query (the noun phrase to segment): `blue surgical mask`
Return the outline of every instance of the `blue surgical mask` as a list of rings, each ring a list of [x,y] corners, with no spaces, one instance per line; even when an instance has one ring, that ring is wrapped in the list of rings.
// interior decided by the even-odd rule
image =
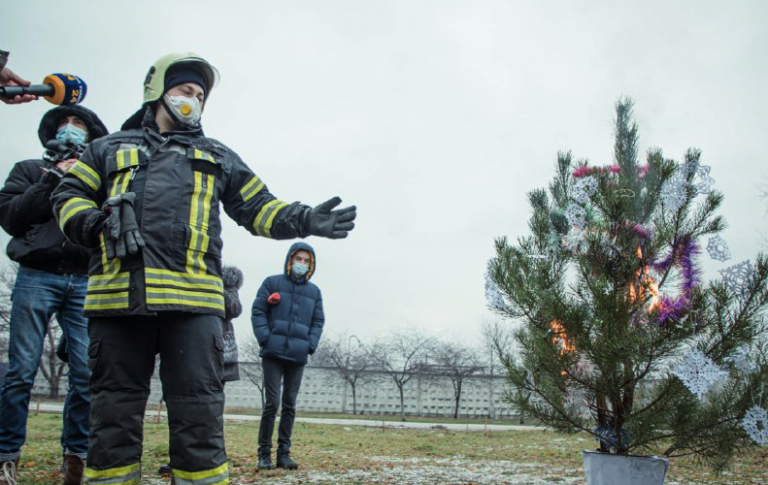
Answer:
[[[309,270],[309,266],[306,264],[294,262],[292,265],[292,272],[295,276],[300,277],[304,276]]]
[[[71,124],[72,123],[68,123],[59,129],[56,135],[56,139],[62,142],[71,142],[82,145],[86,144],[87,135],[86,131]]]

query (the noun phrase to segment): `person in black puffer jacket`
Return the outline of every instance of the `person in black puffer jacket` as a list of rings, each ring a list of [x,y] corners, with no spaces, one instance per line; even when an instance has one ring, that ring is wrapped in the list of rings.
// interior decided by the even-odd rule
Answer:
[[[318,347],[325,320],[320,289],[308,280],[315,274],[317,262],[315,252],[310,245],[300,242],[291,246],[284,265],[284,273],[268,277],[258,291],[252,309],[252,325],[260,348],[265,388],[266,402],[262,415],[259,433],[259,469],[271,469],[272,436],[277,409],[280,404],[281,384],[282,380],[282,410],[278,435],[277,468],[295,469],[298,465],[290,458],[291,436],[295,415],[296,401],[308,356],[314,354]]]
[[[40,159],[30,159],[15,163],[0,193],[0,224],[12,237],[7,249],[8,257],[19,264],[12,300],[10,323],[12,329],[9,345],[9,371],[0,395],[0,462],[6,470],[17,461],[26,437],[26,426],[31,389],[38,369],[48,324],[54,313],[67,342],[69,355],[69,383],[61,442],[64,449],[66,468],[64,484],[79,484],[88,443],[89,417],[90,410],[87,319],[83,315],[90,250],[72,243],[61,233],[53,214],[50,196],[65,174],[78,160],[71,158],[55,163]],[[53,139],[70,144],[69,157],[85,150],[85,144],[107,135],[107,129],[95,113],[79,105],[53,108],[43,116],[38,133],[43,146]],[[9,480],[0,477],[0,485]]]

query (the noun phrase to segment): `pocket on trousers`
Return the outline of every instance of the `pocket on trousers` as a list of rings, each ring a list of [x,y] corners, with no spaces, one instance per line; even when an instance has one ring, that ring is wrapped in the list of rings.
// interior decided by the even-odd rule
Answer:
[[[96,339],[90,341],[88,349],[88,358],[87,365],[89,369],[93,372],[98,362],[99,351],[100,345],[100,340]]]
[[[221,336],[215,335],[214,338],[214,351],[219,361],[223,366],[224,360],[224,341]]]
[[[216,376],[215,380],[216,388],[221,388],[224,371],[224,342],[222,337],[214,334],[214,351],[216,366],[215,372]]]

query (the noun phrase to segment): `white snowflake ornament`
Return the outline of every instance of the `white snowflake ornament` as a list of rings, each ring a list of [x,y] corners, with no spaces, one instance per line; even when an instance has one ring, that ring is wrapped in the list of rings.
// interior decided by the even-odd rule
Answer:
[[[762,447],[768,444],[768,414],[765,409],[755,405],[746,412],[742,422],[742,426],[752,440]]]
[[[693,350],[688,354],[677,368],[672,371],[692,393],[696,394],[701,400],[711,387],[728,376],[728,372],[719,368],[713,361],[698,350]]]
[[[570,203],[566,210],[566,217],[570,226],[575,226],[583,229],[586,225],[586,210],[582,207],[575,203]]]
[[[710,175],[711,167],[699,165],[696,170],[697,179],[691,184],[696,192],[696,193],[709,194],[712,190],[715,181]]]
[[[722,237],[718,236],[713,236],[715,237],[710,238],[707,245],[707,250],[711,258],[718,261],[725,261],[731,258],[731,255],[729,247],[726,241]]]
[[[727,358],[728,361],[733,362],[734,366],[740,371],[746,374],[751,374],[756,372],[760,369],[758,363],[751,359],[751,354],[749,345],[743,345],[737,349],[736,353],[732,356]]]
[[[688,160],[678,167],[678,171],[676,175],[681,176],[685,178],[696,175],[697,172],[700,166],[699,162],[696,160]]]
[[[575,183],[572,192],[573,199],[580,203],[584,203],[588,202],[590,197],[596,193],[598,189],[598,182],[596,178],[592,176],[587,176],[578,179]]]
[[[666,208],[673,212],[677,211],[683,206],[686,201],[687,196],[685,183],[683,179],[677,176],[673,176],[665,182],[662,188],[660,196],[665,207]]]
[[[731,291],[738,294],[743,294],[747,289],[754,272],[750,261],[747,260],[719,271],[721,274],[724,281]]]
[[[485,279],[485,294],[487,302],[489,306],[496,309],[503,310],[506,308],[506,304],[504,301],[503,295],[496,284],[491,278],[489,274],[486,274]]]

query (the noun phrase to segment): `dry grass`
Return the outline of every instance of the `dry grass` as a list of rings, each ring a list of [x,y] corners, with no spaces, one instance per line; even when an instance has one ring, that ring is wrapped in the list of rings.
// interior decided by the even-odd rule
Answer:
[[[228,422],[225,430],[233,484],[267,483],[272,485],[301,483],[380,484],[581,484],[585,484],[580,450],[594,448],[594,441],[583,435],[564,435],[549,431],[456,432],[441,430],[412,430],[354,427],[300,423],[295,424],[293,456],[302,466],[298,472],[271,471],[261,472],[256,471],[258,422]],[[58,441],[61,427],[61,415],[30,415],[28,443],[23,451],[19,485],[60,483],[58,468],[60,461]],[[738,456],[729,473],[718,477],[689,459],[672,461],[666,485],[724,484],[768,484],[768,449],[751,449]],[[158,424],[151,418],[145,425],[144,484],[166,484],[170,481],[154,475],[158,466],[167,460],[167,430],[165,422]]]

